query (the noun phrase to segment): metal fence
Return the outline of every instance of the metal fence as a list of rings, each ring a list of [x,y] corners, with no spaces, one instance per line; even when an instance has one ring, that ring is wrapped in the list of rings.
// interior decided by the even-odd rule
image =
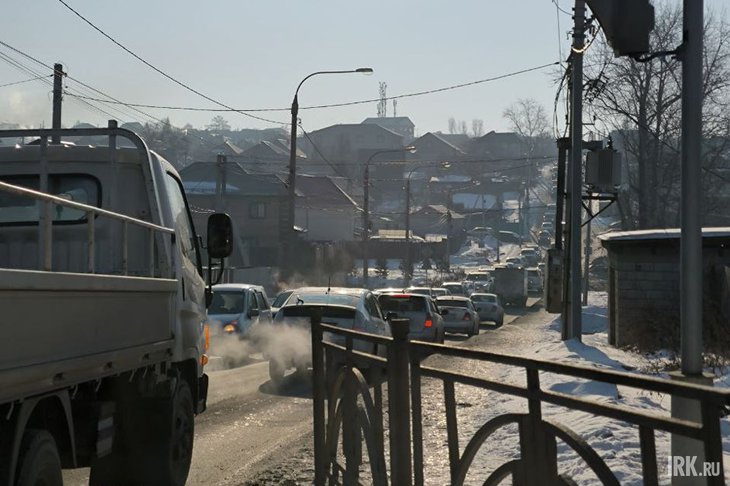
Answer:
[[[369,482],[375,485],[419,486],[424,484],[423,419],[421,386],[424,376],[442,381],[445,406],[451,485],[462,486],[477,453],[497,430],[512,424],[517,425],[520,451],[519,457],[496,468],[483,483],[487,486],[496,485],[509,476],[517,486],[574,485],[574,479],[558,473],[558,439],[578,454],[604,485],[618,485],[619,481],[606,463],[586,441],[568,427],[551,418],[543,417],[543,404],[550,404],[613,419],[637,426],[644,484],[650,486],[659,485],[655,431],[661,431],[694,439],[703,442],[706,462],[719,464],[719,475],[706,478],[708,485],[725,485],[720,420],[730,400],[730,391],[626,373],[531,359],[452,346],[408,341],[408,319],[391,320],[392,338],[348,330],[325,324],[316,314],[312,319],[312,334],[315,484],[359,484],[364,442],[370,465]],[[541,388],[540,372],[640,389],[676,397],[697,400],[701,405],[701,420],[695,421],[681,420],[621,404],[603,403]],[[455,388],[458,383],[522,398],[527,402],[527,413],[509,413],[490,419],[470,438],[465,448],[460,451]],[[424,365],[421,360],[428,355],[438,355],[521,368],[525,373],[526,387]],[[387,383],[388,398],[389,456],[387,462],[384,440],[383,386]],[[371,342],[373,352],[368,354],[353,348],[354,341]],[[344,337],[345,346],[332,343],[324,333],[336,334]],[[345,464],[341,464],[338,457],[344,457]]]

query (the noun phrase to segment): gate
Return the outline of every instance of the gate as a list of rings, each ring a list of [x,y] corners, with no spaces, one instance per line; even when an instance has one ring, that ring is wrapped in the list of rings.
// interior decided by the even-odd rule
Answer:
[[[730,391],[619,372],[437,344],[408,341],[408,319],[391,320],[392,338],[353,331],[321,323],[321,317],[313,316],[312,321],[313,388],[315,485],[359,484],[364,451],[369,459],[369,483],[375,485],[422,486],[424,482],[424,464],[421,387],[423,377],[439,380],[443,383],[451,485],[462,486],[477,453],[496,431],[512,424],[518,427],[520,458],[506,462],[495,469],[482,483],[486,486],[495,486],[510,475],[514,484],[524,486],[575,485],[573,478],[558,473],[557,440],[561,441],[578,454],[604,485],[619,485],[618,479],[598,453],[581,437],[564,424],[543,416],[543,404],[551,404],[620,421],[637,426],[644,485],[657,486],[659,478],[654,431],[663,431],[703,442],[706,462],[719,464],[719,475],[706,478],[710,485],[725,485],[720,420],[730,400]],[[540,372],[628,387],[701,401],[701,419],[696,422],[664,416],[625,405],[603,403],[541,388]],[[460,451],[455,387],[459,383],[525,399],[528,413],[507,413],[488,420],[469,440],[465,448]],[[524,369],[526,387],[424,365],[421,360],[429,354],[498,364]],[[383,387],[387,382],[389,442],[387,452],[384,438]],[[370,353],[355,349],[354,341],[369,343]],[[327,340],[324,333],[338,335],[344,347]],[[341,431],[342,447],[338,443]]]

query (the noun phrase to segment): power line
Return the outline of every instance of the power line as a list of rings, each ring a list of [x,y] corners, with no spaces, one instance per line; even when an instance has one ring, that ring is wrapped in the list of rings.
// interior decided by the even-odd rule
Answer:
[[[286,123],[261,117],[235,109],[201,92],[178,80],[155,66],[113,38],[85,17],[63,0],[57,0],[64,6],[87,24],[106,38],[136,59],[174,83],[195,94],[213,103],[223,107],[230,111],[239,113],[245,116],[277,125],[289,125]]]
[[[36,77],[36,79],[41,81],[52,88],[53,84],[46,75],[42,75],[30,67],[17,60],[14,59],[4,53],[0,52],[0,58],[24,74],[29,74]],[[85,105],[92,110],[112,118],[116,118],[112,114],[84,100],[75,100],[78,102]],[[34,59],[37,62],[42,65],[44,64]],[[4,44],[1,40],[0,44]]]
[[[447,91],[504,79],[535,71],[541,70],[553,66],[562,64],[558,61],[545,64],[492,77],[464,83],[428,90],[408,93],[384,98],[386,100],[394,100],[404,98],[422,96]],[[237,109],[225,106],[225,109],[165,105],[161,105],[134,103],[123,103],[128,105],[143,108],[185,111],[218,112],[236,112],[246,114],[253,112],[280,112],[289,111],[291,108],[265,108]],[[381,98],[373,98],[348,102],[316,105],[300,107],[299,110],[323,109],[348,106],[371,103],[380,102]],[[93,101],[109,103],[107,100],[97,99],[92,98]]]
[[[51,86],[53,84],[46,78],[51,76],[40,75],[36,70],[25,65],[21,61],[13,60],[8,56],[3,54],[2,58],[24,72],[34,74],[36,79],[40,80]],[[32,61],[46,69],[54,70],[54,68],[48,64],[41,61],[35,57],[5,42],[0,41],[0,45],[25,58]],[[83,104],[97,112],[114,119],[119,117],[101,108],[94,105],[83,97],[70,91],[65,91],[65,93],[72,96],[76,101]],[[116,99],[105,93],[90,86],[71,76],[66,75],[66,77],[95,92],[103,96],[116,100]],[[142,114],[150,119],[161,122],[162,121],[144,112],[133,107],[128,108]],[[127,112],[117,110],[118,113],[122,114],[124,118],[137,119],[134,115],[130,116]]]
[[[41,79],[45,78],[49,78],[53,76],[54,75],[43,75],[41,76],[36,76],[29,79],[8,83],[0,85],[0,88],[12,86],[21,84]]]
[[[567,15],[571,16],[573,15],[569,12],[560,7],[559,2],[558,4],[557,0],[552,0],[552,2],[556,7],[559,11]]]

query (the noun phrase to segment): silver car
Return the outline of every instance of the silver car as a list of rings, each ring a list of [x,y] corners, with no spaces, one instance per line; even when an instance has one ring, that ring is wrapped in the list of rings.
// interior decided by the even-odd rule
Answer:
[[[213,294],[212,302],[208,310],[208,319],[211,338],[215,338],[223,336],[235,336],[241,339],[249,338],[253,327],[261,323],[270,323],[272,319],[272,314],[264,288],[256,285],[242,284],[220,284],[212,286]]]
[[[469,336],[473,336],[479,334],[479,318],[471,300],[467,297],[453,296],[445,296],[436,298],[436,303],[444,320],[444,325],[445,331],[450,332],[464,333]]]
[[[425,295],[402,293],[385,293],[378,296],[378,301],[383,312],[388,316],[398,318],[406,318],[410,319],[409,339],[440,343],[444,343],[444,322],[432,299]]]
[[[320,312],[324,323],[347,329],[382,335],[391,336],[390,328],[373,293],[369,290],[360,288],[342,288],[308,287],[294,290],[275,316],[273,325],[264,340],[263,347],[264,357],[269,360],[269,374],[273,383],[280,383],[289,368],[306,369],[311,363],[311,346],[310,319],[314,312]],[[355,339],[354,344],[355,350],[382,355],[384,351],[368,342]],[[324,338],[339,345],[345,345],[345,337],[326,333]]]
[[[492,321],[498,326],[503,325],[504,315],[504,308],[500,305],[498,296],[496,294],[488,293],[476,293],[469,296],[479,316],[479,321]]]

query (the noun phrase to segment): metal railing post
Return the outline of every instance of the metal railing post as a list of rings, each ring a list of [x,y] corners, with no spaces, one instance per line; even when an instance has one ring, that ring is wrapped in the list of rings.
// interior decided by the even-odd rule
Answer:
[[[421,383],[420,360],[421,356],[417,353],[411,353],[411,391],[412,413],[413,454],[414,486],[423,486],[424,482],[423,467],[424,469],[422,411],[421,400]]]
[[[122,270],[124,275],[128,275],[128,225],[127,221],[123,221],[122,224]]]
[[[313,430],[314,452],[314,486],[324,486],[326,478],[326,464],[327,456],[325,435],[326,433],[325,413],[326,381],[324,355],[322,343],[323,335],[321,324],[321,315],[316,311],[311,318],[312,359],[313,369]]]
[[[409,349],[408,336],[410,319],[392,319],[390,324],[393,338],[393,342],[389,350],[388,359],[388,384],[391,474],[391,484],[402,486],[412,486],[410,423]]]
[[[86,211],[87,227],[87,267],[89,273],[95,273],[95,214],[91,211]]]

